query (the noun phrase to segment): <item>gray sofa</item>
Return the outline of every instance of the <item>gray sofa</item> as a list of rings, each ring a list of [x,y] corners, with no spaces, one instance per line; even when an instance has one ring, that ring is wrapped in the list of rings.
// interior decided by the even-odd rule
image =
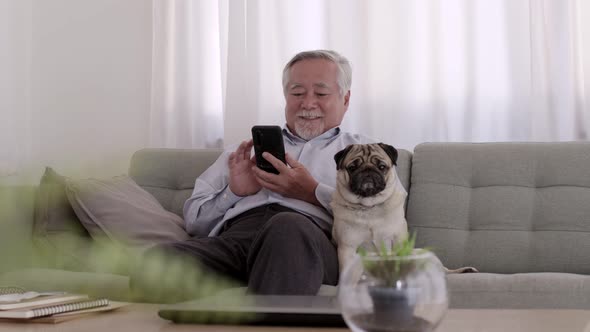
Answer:
[[[417,232],[418,245],[431,247],[447,267],[476,266],[481,273],[448,276],[451,306],[457,308],[581,308],[590,309],[590,184],[590,143],[581,142],[562,143],[426,143],[417,146],[413,153],[400,149],[397,171],[409,194],[406,206],[406,214],[410,230]],[[124,300],[128,293],[128,277],[123,274],[56,269],[46,263],[40,264],[31,240],[35,191],[34,187],[0,188],[1,266],[0,285],[19,285],[28,289],[48,290],[59,289],[78,291]],[[219,156],[220,150],[145,149],[134,153],[128,174],[142,187],[155,196],[165,209],[181,215],[184,201],[191,194],[195,178]],[[335,287],[322,286],[321,293],[335,293]]]

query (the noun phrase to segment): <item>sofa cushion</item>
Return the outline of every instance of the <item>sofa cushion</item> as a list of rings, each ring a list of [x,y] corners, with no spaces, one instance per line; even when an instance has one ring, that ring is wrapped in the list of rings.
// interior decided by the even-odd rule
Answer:
[[[463,266],[474,266],[483,272],[506,273],[539,272],[564,272],[590,275],[590,146],[589,142],[561,142],[557,143],[428,143],[417,146],[414,153],[407,216],[409,228],[417,233],[417,245],[432,247],[445,266],[452,268]]]
[[[187,240],[189,236],[184,229],[184,221],[178,216],[164,209],[154,197],[140,187],[128,176],[119,176],[109,179],[98,180],[100,179],[67,180],[66,193],[73,208],[81,222],[95,240],[108,238],[124,245],[141,248],[149,247],[153,244]]]
[[[43,261],[39,265],[76,270],[89,270],[84,253],[88,252],[90,245],[90,236],[77,217],[68,200],[65,191],[65,184],[66,178],[58,173],[50,167],[46,167],[38,188],[35,206],[33,228],[33,241],[39,252]]]
[[[66,178],[58,173],[50,167],[46,167],[45,171],[41,179],[37,199],[37,206],[35,214],[34,230],[35,234],[45,235],[54,232],[71,232],[82,235],[88,235],[87,231],[80,223],[66,196],[65,187]]]
[[[472,274],[455,274],[447,276],[451,308],[533,308],[590,309],[590,276],[585,275],[562,273],[534,273],[510,274],[470,273]]]

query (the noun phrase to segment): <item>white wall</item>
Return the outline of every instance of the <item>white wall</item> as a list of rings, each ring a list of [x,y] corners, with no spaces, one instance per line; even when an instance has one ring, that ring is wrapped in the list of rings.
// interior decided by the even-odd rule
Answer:
[[[148,146],[151,58],[151,1],[141,0],[30,0],[29,13],[29,41],[21,42],[28,47],[11,53],[28,53],[29,61],[18,63],[26,69],[18,70],[18,74],[29,73],[24,80],[29,102],[19,104],[27,118],[18,139],[27,143],[19,154],[25,155],[24,164],[19,167],[20,176],[32,173],[32,179],[38,179],[44,165],[49,165],[65,175],[104,176],[126,173],[130,156],[137,149]],[[23,0],[7,0],[14,3]]]
[[[14,175],[19,171],[18,155],[20,151],[25,149],[18,137],[25,134],[27,126],[16,126],[26,120],[28,113],[29,76],[30,51],[30,19],[31,5],[30,0],[15,1],[11,0],[0,0],[0,179],[10,175]]]

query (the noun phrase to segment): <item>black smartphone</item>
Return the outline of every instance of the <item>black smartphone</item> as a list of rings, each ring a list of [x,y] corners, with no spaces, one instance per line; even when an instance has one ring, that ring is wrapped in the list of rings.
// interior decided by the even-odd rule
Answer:
[[[268,152],[286,164],[282,130],[280,126],[261,126],[257,125],[252,127],[252,135],[257,167],[267,172],[279,174],[278,170],[262,156],[263,152]]]

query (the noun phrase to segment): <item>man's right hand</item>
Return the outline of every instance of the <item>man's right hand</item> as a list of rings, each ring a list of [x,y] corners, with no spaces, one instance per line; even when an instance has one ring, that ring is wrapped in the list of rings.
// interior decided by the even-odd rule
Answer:
[[[251,150],[253,146],[253,140],[249,140],[247,141],[243,141],[239,146],[236,151],[230,154],[228,163],[229,169],[229,188],[236,196],[247,196],[255,194],[263,188],[258,182],[251,168],[255,165],[254,157],[251,157]]]

